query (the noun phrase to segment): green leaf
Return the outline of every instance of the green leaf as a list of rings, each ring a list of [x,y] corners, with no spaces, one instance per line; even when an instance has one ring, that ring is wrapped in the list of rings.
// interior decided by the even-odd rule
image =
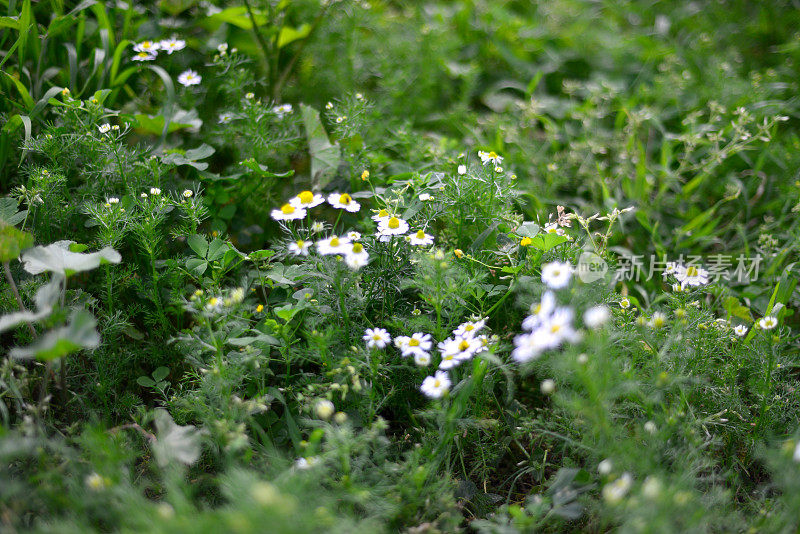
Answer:
[[[230,251],[230,246],[228,242],[215,238],[209,245],[208,253],[207,257],[208,261],[216,261],[222,258],[229,249]]]
[[[96,321],[92,314],[85,310],[77,310],[72,314],[68,325],[51,331],[43,335],[33,344],[23,348],[14,348],[9,353],[11,357],[21,359],[35,358],[44,361],[49,361],[58,359],[83,349],[94,349],[100,345],[100,337],[95,328]]]
[[[195,234],[188,236],[187,243],[194,252],[201,258],[205,258],[207,254],[209,246],[206,240],[201,236],[197,234]]]
[[[192,275],[196,277],[200,277],[206,271],[208,267],[208,263],[203,259],[192,258],[186,261],[186,266]]]
[[[296,28],[285,26],[280,31],[277,44],[278,48],[281,48],[297,40],[307,37],[311,31],[312,27],[310,24],[306,23]]]
[[[92,270],[102,264],[107,263],[118,264],[121,260],[121,256],[116,250],[106,247],[97,252],[85,254],[71,251],[70,246],[75,242],[66,240],[56,242],[46,246],[38,246],[23,252],[21,259],[24,264],[24,269],[31,274],[37,274],[48,271],[65,276],[75,273]]]
[[[152,376],[156,382],[160,382],[164,380],[168,376],[169,372],[169,368],[164,366],[160,366],[153,371]]]
[[[2,197],[0,200],[0,222],[14,226],[23,220],[27,214],[27,211],[18,211],[18,202],[16,199],[9,197]]]
[[[538,234],[532,238],[531,246],[543,251],[547,251],[569,240],[564,236],[552,233]]]
[[[148,388],[153,387],[154,387],[156,383],[150,377],[144,376],[139,376],[136,381],[140,386]]]
[[[309,150],[311,158],[311,170],[312,180],[315,190],[325,186],[336,171],[341,161],[341,153],[339,145],[331,143],[319,117],[319,112],[311,107],[301,104],[301,113],[309,145]]]
[[[246,6],[238,6],[224,9],[220,12],[208,17],[208,20],[216,22],[228,23],[246,30],[252,29],[253,25],[248,15]],[[268,20],[268,16],[254,9],[254,18],[257,26],[262,26],[266,24]]]
[[[9,262],[18,258],[23,250],[31,247],[34,241],[32,235],[26,232],[20,230],[15,227],[0,221],[0,263]]]

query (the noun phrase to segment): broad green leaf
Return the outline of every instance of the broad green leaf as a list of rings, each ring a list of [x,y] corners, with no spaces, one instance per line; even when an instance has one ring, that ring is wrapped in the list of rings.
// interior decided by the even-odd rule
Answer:
[[[320,188],[326,185],[337,169],[341,161],[341,152],[339,146],[331,143],[320,120],[318,111],[301,103],[301,113],[309,145],[309,150],[311,158],[311,167],[312,181],[315,188]]]
[[[21,259],[24,264],[24,269],[31,274],[37,274],[48,271],[65,276],[75,273],[91,270],[104,263],[118,264],[121,260],[121,256],[116,250],[106,247],[97,252],[85,254],[73,252],[69,247],[75,242],[65,240],[56,242],[46,246],[38,246],[23,252]]]
[[[200,439],[203,432],[192,425],[177,425],[167,411],[159,408],[155,412],[156,441],[152,445],[153,452],[159,465],[163,468],[175,461],[188,465],[192,464],[199,459],[201,451],[201,444]]]
[[[561,236],[553,233],[546,233],[534,236],[530,246],[534,247],[543,251],[547,251],[569,240],[565,236]]]
[[[285,26],[280,31],[277,44],[278,48],[281,48],[297,40],[302,39],[308,36],[312,28],[310,24],[306,23],[296,28]]]
[[[246,6],[236,6],[227,8],[218,13],[211,15],[207,20],[218,22],[228,23],[246,30],[252,29],[253,25],[248,15]],[[257,10],[254,10],[254,18],[257,25],[262,26],[267,23],[268,19],[266,15]]]
[[[71,315],[69,324],[51,331],[43,335],[34,344],[21,348],[14,348],[9,353],[11,357],[21,359],[29,359],[33,358],[44,361],[49,361],[58,359],[83,349],[93,349],[98,347],[100,343],[100,337],[95,328],[96,321],[92,314],[85,310],[77,310]]]
[[[0,263],[9,262],[18,258],[24,249],[30,248],[33,244],[33,237],[30,233],[22,231],[13,226],[6,224],[0,219]]]
[[[202,258],[205,258],[208,251],[209,246],[205,239],[201,236],[197,234],[192,234],[187,239],[187,243],[190,247],[196,254]]]
[[[27,211],[18,211],[18,202],[16,199],[9,197],[2,197],[0,200],[0,222],[1,222],[14,226],[26,218]]]

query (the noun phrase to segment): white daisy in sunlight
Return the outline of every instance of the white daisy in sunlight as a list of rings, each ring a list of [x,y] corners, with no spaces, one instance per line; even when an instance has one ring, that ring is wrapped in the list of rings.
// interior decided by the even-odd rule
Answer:
[[[428,398],[441,398],[449,389],[451,385],[451,382],[446,372],[438,371],[433,376],[429,376],[424,379],[420,389]]]
[[[300,255],[304,256],[308,256],[310,247],[313,243],[311,241],[297,240],[296,242],[292,242],[288,247],[289,251],[296,256]]]
[[[556,261],[542,265],[542,270],[541,279],[546,285],[553,289],[560,289],[566,287],[570,280],[572,272],[572,267],[570,263],[566,262],[560,262]]]
[[[554,293],[551,291],[546,291],[542,296],[541,301],[531,306],[530,315],[523,320],[522,325],[523,329],[528,330],[533,330],[543,323],[544,320],[552,313],[556,306],[556,301]]]
[[[460,336],[465,338],[469,337],[470,338],[474,337],[479,331],[483,329],[486,323],[486,319],[481,319],[477,321],[468,321],[463,323],[456,328],[452,333],[456,336]]]
[[[774,328],[778,325],[777,319],[773,316],[766,316],[760,319],[758,323],[759,327],[765,330],[769,330]]]
[[[313,193],[307,190],[302,192],[290,199],[289,203],[297,207],[309,209],[317,206],[323,203],[325,199],[323,195]]]
[[[681,283],[681,287],[684,288],[687,286],[699,286],[709,284],[709,275],[708,271],[699,267],[692,265],[684,267],[680,266],[677,267],[674,273],[675,278]]]
[[[372,220],[376,222],[380,222],[381,220],[388,219],[391,217],[391,213],[386,209],[385,208],[378,210],[376,213],[371,216]]]
[[[346,235],[349,240],[354,241],[358,241],[361,239],[361,235],[359,232],[355,231],[349,231]]]
[[[402,356],[405,357],[421,352],[429,352],[432,346],[432,342],[431,335],[418,332],[413,334],[406,340],[401,348]]]
[[[391,337],[388,331],[382,328],[373,328],[375,329],[367,328],[362,339],[365,341],[368,348],[376,348],[383,349],[391,341]]]
[[[378,233],[382,236],[401,235],[407,233],[409,229],[408,223],[404,220],[394,216],[390,217],[390,218],[381,220],[378,224]]]
[[[156,59],[156,54],[145,52],[137,52],[132,58],[132,60],[140,62],[145,61],[152,61]]]
[[[491,163],[495,166],[499,166],[502,162],[503,158],[493,151],[488,152],[484,151],[478,151],[478,155],[484,165]]]
[[[457,335],[452,338],[449,338],[439,344],[438,347],[442,355],[443,362],[447,356],[448,362],[451,355],[458,360],[467,360],[473,357],[483,346],[482,340],[472,337],[464,337]]]
[[[350,250],[345,253],[345,262],[348,267],[354,270],[357,270],[364,266],[368,263],[369,255],[362,244],[357,242],[350,245]]]
[[[416,233],[410,234],[407,238],[410,244],[416,246],[423,246],[432,245],[434,241],[434,236],[427,234],[422,230],[418,230]]]
[[[203,78],[195,71],[190,69],[185,71],[178,76],[178,82],[182,85],[186,87],[200,84]]]
[[[288,203],[283,205],[280,209],[273,209],[271,212],[271,216],[275,221],[295,220],[304,218],[308,212],[305,209],[296,207]]]
[[[745,336],[748,332],[748,328],[744,325],[738,325],[733,329],[736,336],[741,337]]]
[[[184,49],[186,45],[185,41],[173,37],[168,39],[163,40],[159,42],[160,49],[170,55],[174,52]]]
[[[323,239],[317,242],[317,249],[319,253],[323,255],[340,254],[345,254],[351,250],[350,244],[350,240],[344,237],[339,237],[334,235],[326,239]]]
[[[426,352],[419,352],[414,354],[414,361],[417,366],[422,367],[428,366],[430,364],[431,358],[430,354]]]
[[[352,199],[350,195],[346,193],[333,193],[328,196],[328,201],[334,208],[343,209],[349,212],[354,213],[359,211],[361,207],[360,203]]]
[[[161,47],[160,42],[146,40],[139,43],[133,45],[133,50],[136,52],[142,52],[150,54],[156,54]]]

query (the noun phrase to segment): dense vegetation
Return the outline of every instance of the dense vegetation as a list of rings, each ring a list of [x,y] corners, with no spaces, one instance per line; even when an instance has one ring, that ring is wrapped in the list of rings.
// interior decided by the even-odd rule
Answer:
[[[0,530],[7,532],[535,532],[796,532],[800,523],[797,252],[800,233],[800,139],[797,135],[800,15],[795,2],[613,0],[429,1],[283,0],[121,2],[0,0],[0,343]]]

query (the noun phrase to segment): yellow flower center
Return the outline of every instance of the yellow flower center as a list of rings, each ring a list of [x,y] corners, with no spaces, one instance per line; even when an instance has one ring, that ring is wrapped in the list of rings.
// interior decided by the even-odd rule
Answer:
[[[466,326],[465,324],[465,331],[470,332],[468,331],[472,331],[475,327],[475,326],[471,324],[467,324]]]
[[[310,191],[302,191],[298,196],[299,200],[304,204],[308,204],[312,202],[314,198],[314,194]]]
[[[378,214],[378,217],[388,217],[389,215],[389,214],[388,210],[384,209],[381,209]]]
[[[377,341],[381,340],[381,336],[377,334],[376,334],[372,336],[373,341],[374,340]]]
[[[218,303],[218,299],[215,297],[211,297],[213,298],[209,299],[208,303],[210,306],[214,306]]]
[[[493,159],[498,157],[498,154],[496,152],[492,151],[488,154],[489,159],[490,158],[494,158]]]
[[[552,331],[550,332],[554,334],[561,330],[561,326],[556,324],[557,325],[552,325],[550,330]]]
[[[689,266],[686,271],[687,276],[692,277],[694,277],[698,275],[698,269],[694,266]]]
[[[425,239],[425,233],[423,230],[419,230],[416,234],[416,238],[420,240]]]
[[[539,315],[542,309],[542,305],[540,302],[534,309],[534,315]]]
[[[297,247],[301,249],[304,247],[305,243],[303,240],[298,240],[296,243]]]
[[[291,214],[295,212],[295,208],[290,204],[286,203],[288,204],[284,204],[281,208],[282,213],[287,215]]]
[[[436,388],[440,388],[441,386],[441,381],[439,379],[435,379],[434,383],[434,387]]]
[[[419,340],[415,338],[411,338],[408,343],[408,345],[413,347],[421,345]]]
[[[352,252],[357,254],[362,252],[364,248],[360,243],[355,243],[352,248]]]
[[[454,359],[455,355],[450,354],[443,356],[442,360],[447,361]]]
[[[352,199],[350,195],[346,193],[342,194],[341,194],[339,198],[339,202],[342,204],[347,205],[352,201]]]
[[[336,247],[340,246],[340,242],[338,238],[338,237],[335,236],[330,240],[329,245],[332,247]]]
[[[395,229],[399,228],[400,224],[400,220],[396,217],[392,217],[389,221],[387,226],[391,229]]]
[[[463,352],[463,351],[467,350],[470,346],[469,342],[465,340],[462,340],[459,344],[459,350]]]

